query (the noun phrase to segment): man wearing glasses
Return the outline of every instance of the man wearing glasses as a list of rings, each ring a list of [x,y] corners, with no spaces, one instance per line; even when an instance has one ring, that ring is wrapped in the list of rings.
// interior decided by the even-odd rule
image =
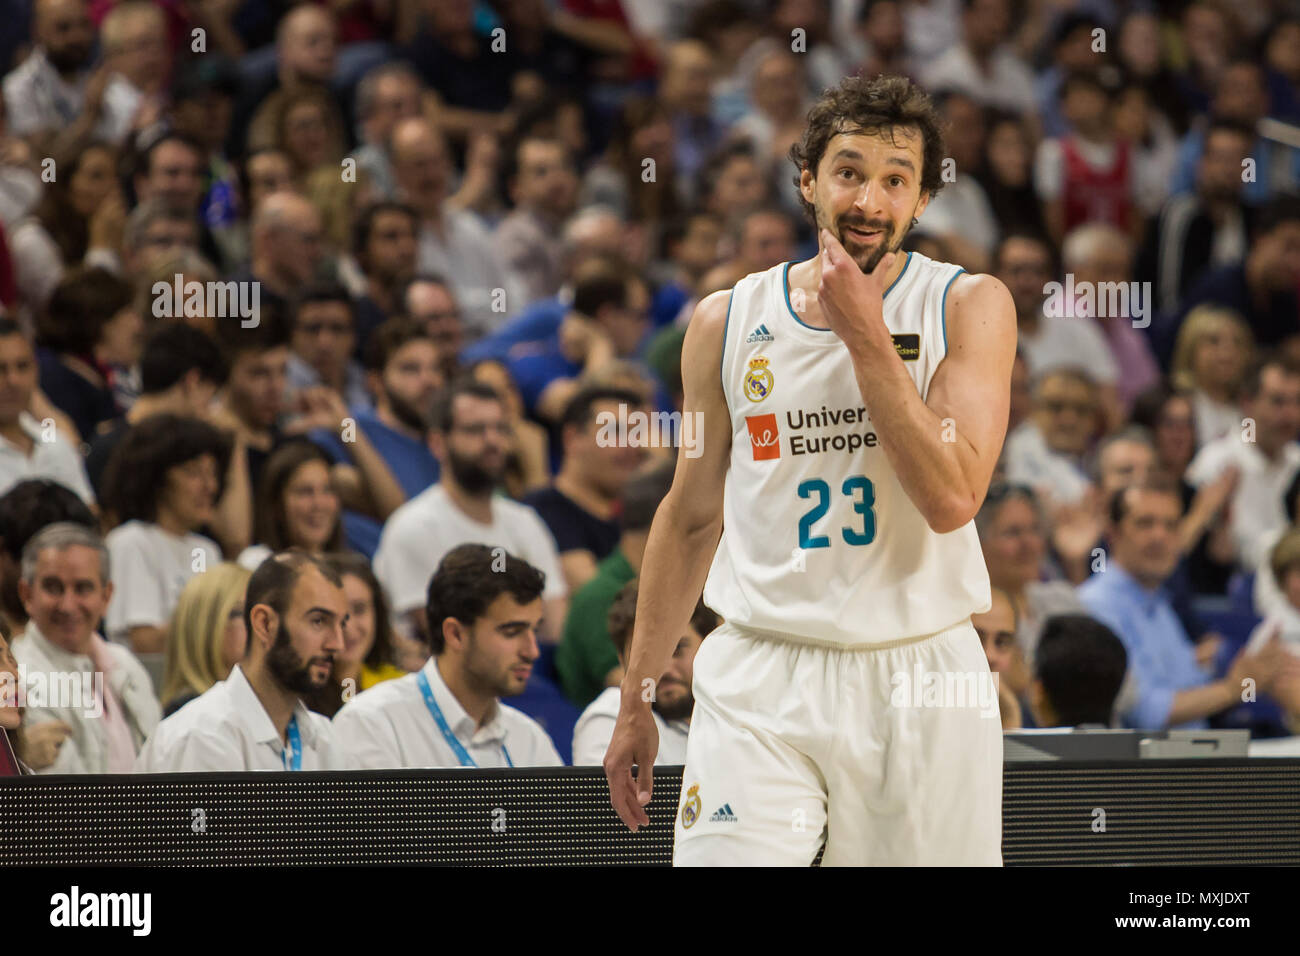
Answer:
[[[467,381],[444,390],[435,401],[429,445],[440,466],[440,480],[396,510],[385,524],[374,559],[374,571],[389,595],[395,615],[410,633],[427,634],[423,612],[427,585],[444,556],[460,544],[483,544],[520,557],[544,573],[542,640],[553,642],[559,639],[568,597],[553,536],[534,509],[494,494],[503,477],[512,433],[502,398],[488,385]]]

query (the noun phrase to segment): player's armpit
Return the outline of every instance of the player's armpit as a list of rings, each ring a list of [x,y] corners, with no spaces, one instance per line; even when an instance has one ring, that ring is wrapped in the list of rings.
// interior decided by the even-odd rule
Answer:
[[[938,417],[946,430],[942,440],[962,444],[966,453],[959,455],[969,499],[961,510],[967,513],[957,526],[972,518],[983,499],[1004,443],[1009,414],[1010,382],[1017,337],[1015,311],[1011,296],[1001,281],[990,275],[962,275],[951,285],[946,304],[947,355],[936,370],[929,387],[926,404]]]

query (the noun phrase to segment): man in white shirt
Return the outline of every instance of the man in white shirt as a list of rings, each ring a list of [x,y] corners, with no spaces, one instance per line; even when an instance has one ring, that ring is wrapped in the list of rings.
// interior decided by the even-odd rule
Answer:
[[[1091,486],[1082,464],[1098,426],[1098,389],[1086,373],[1072,368],[1057,368],[1041,376],[1033,386],[1033,409],[1029,418],[1008,435],[1003,452],[1007,481],[1028,485],[1054,505],[1077,504]]]
[[[354,766],[338,743],[328,719],[308,710],[302,699],[325,686],[332,674],[335,658],[344,649],[343,629],[349,614],[339,573],[327,563],[300,551],[289,551],[263,563],[248,580],[244,614],[249,639],[244,660],[223,680],[162,722],[148,740],[137,761],[136,772],[279,771],[344,770]]]
[[[536,510],[493,493],[503,478],[511,429],[502,399],[490,386],[470,381],[449,388],[438,397],[429,438],[430,447],[441,466],[441,480],[394,511],[385,524],[374,558],[374,571],[387,592],[392,609],[413,634],[425,632],[423,613],[427,585],[442,558],[458,545],[477,542],[519,555],[545,574],[545,611],[544,640],[559,640],[566,608],[566,588],[554,539]]]
[[[56,429],[52,420],[38,421],[29,411],[37,384],[38,374],[33,348],[15,321],[0,317],[0,494],[26,478],[48,478],[68,487],[90,506],[94,506],[95,500],[80,454]]]
[[[1009,0],[964,0],[962,19],[963,38],[923,70],[924,86],[930,90],[959,89],[972,96],[981,103],[1019,114],[1036,110],[1034,75],[1009,45],[1004,44],[1010,28]]]
[[[699,600],[686,633],[680,637],[667,669],[653,688],[645,688],[653,695],[651,701],[652,712],[659,736],[659,748],[655,760],[655,765],[685,765],[686,747],[694,699],[691,691],[694,659],[705,637],[719,625],[718,616]],[[616,725],[621,699],[621,687],[613,686],[605,689],[585,710],[575,725],[573,739],[573,761],[575,766],[602,764]],[[608,617],[609,634],[617,649],[620,666],[626,668],[626,648],[633,632],[638,589],[634,579],[623,586],[610,609]]]
[[[443,135],[422,116],[398,121],[390,137],[389,153],[398,189],[398,198],[416,208],[421,217],[417,262],[417,271],[441,274],[451,282],[464,319],[477,336],[493,331],[525,306],[526,293],[519,289],[499,258],[491,233],[474,213],[449,206],[446,202],[452,169]]]
[[[83,525],[60,521],[45,528],[30,539],[23,551],[19,596],[30,618],[25,629],[13,643],[13,652],[20,665],[26,700],[25,725],[30,726],[53,721],[66,725],[70,733],[59,744],[54,762],[37,770],[42,773],[129,773],[143,742],[158,724],[162,713],[146,669],[126,648],[106,642],[95,631],[113,594],[109,554],[101,536]]]
[[[417,673],[381,683],[355,697],[334,716],[336,737],[361,769],[558,766],[563,763],[547,733],[533,719],[499,700],[523,693],[538,655],[537,630],[542,617],[544,574],[513,554],[483,545],[465,544],[447,553],[428,585],[427,608],[432,656]]]
[[[1300,468],[1300,444],[1294,439],[1300,430],[1300,372],[1276,353],[1260,361],[1245,378],[1241,391],[1241,406],[1245,425],[1203,446],[1186,469],[1186,481],[1198,488],[1218,478],[1227,468],[1235,466],[1241,473],[1230,501],[1229,524],[1240,564],[1253,571],[1265,559],[1264,550],[1275,535],[1270,533],[1288,524],[1284,495]]]

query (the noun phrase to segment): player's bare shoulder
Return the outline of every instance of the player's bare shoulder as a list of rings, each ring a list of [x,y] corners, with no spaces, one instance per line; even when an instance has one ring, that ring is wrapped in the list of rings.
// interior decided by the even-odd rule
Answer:
[[[1017,334],[1015,310],[1011,294],[1003,282],[994,275],[961,273],[953,280],[945,301],[945,326],[949,355],[960,354],[974,349],[982,353],[987,347],[998,353],[1009,351],[1014,356]]]
[[[691,364],[709,366],[716,370],[723,349],[727,322],[733,289],[729,288],[711,293],[698,303],[692,315],[683,344],[684,370]]]

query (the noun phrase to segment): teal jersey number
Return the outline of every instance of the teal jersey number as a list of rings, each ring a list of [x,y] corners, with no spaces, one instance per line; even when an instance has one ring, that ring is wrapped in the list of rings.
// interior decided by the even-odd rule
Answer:
[[[854,512],[862,517],[862,528],[844,527],[840,531],[845,542],[853,546],[869,545],[875,538],[876,524],[873,506],[875,501],[873,483],[864,476],[853,476],[844,480],[840,490],[842,494],[853,499]],[[813,525],[827,514],[830,506],[830,486],[822,479],[808,479],[801,483],[797,490],[800,497],[806,499],[816,495],[817,503],[802,516],[799,522],[799,547],[804,550],[830,547],[830,540],[827,535],[812,535]]]

